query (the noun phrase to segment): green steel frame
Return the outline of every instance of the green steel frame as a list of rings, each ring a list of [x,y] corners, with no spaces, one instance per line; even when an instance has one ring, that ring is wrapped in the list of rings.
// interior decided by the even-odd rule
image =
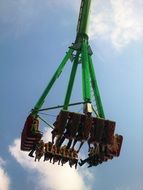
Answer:
[[[104,112],[101,100],[98,86],[92,60],[92,54],[91,49],[89,45],[88,38],[87,29],[89,14],[91,2],[91,0],[81,0],[81,3],[79,16],[77,28],[77,34],[75,42],[72,45],[68,50],[68,51],[62,61],[43,93],[36,104],[32,112],[33,115],[37,115],[39,110],[40,110],[50,90],[54,84],[56,80],[60,75],[62,72],[64,67],[69,60],[73,60],[73,64],[70,76],[66,94],[63,107],[64,110],[68,110],[68,108],[70,101],[71,96],[77,68],[80,62],[81,63],[82,69],[82,81],[83,101],[86,103],[91,103],[91,90],[93,90],[97,108],[97,111],[98,117],[105,118]]]
[[[57,69],[55,73],[49,83],[41,96],[35,106],[32,112],[33,114],[37,114],[39,109],[41,108],[44,103],[45,99],[47,96],[49,92],[56,80],[60,75],[61,74],[63,69],[67,62],[71,57],[74,50],[73,49],[69,49],[62,61],[58,68]]]

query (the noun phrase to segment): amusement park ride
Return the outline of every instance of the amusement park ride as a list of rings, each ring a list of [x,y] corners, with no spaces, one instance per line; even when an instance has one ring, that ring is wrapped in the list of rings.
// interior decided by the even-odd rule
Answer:
[[[86,163],[88,164],[88,167],[95,166],[102,163],[119,156],[122,144],[123,138],[121,135],[114,134],[115,128],[115,122],[104,118],[105,116],[100,96],[93,64],[92,59],[92,51],[88,40],[87,27],[91,2],[91,0],[81,0],[80,10],[77,28],[77,33],[75,42],[70,46],[66,54],[46,88],[39,99],[35,106],[32,110],[25,123],[21,136],[21,151],[29,151],[29,156],[34,157],[33,153],[35,153],[35,162],[37,158],[39,161],[41,157],[44,156],[44,161],[48,160],[53,163],[57,162],[62,165],[68,162],[70,166],[75,165],[76,169],[78,162],[80,166]],[[72,61],[72,67],[67,90],[65,95],[64,104],[61,106],[57,106],[45,109],[41,109],[48,94],[56,81],[62,72],[64,67],[68,61]],[[57,114],[56,120],[53,124],[52,137],[51,141],[46,143],[42,139],[43,133],[40,131],[39,120],[43,119],[39,115],[40,111],[56,108],[61,108],[58,115]],[[71,104],[70,105],[70,100],[77,68],[80,65],[82,69],[82,87],[83,101]],[[79,161],[79,153],[84,142],[87,142],[89,148],[88,151],[87,158],[83,160],[81,158]],[[68,107],[78,105],[83,104],[83,113],[70,112]],[[91,96],[91,92],[93,92],[96,105],[94,107]],[[80,144],[78,149],[74,147],[79,140]],[[68,143],[64,143],[68,140]]]

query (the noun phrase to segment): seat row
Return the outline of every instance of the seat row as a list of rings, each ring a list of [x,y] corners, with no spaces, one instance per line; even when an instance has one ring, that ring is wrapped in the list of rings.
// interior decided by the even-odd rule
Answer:
[[[52,132],[52,141],[54,144],[54,140],[56,136],[60,137],[64,135],[65,138],[68,139],[76,139],[77,141],[81,141],[83,140],[85,141],[88,140],[90,144],[91,143],[97,142],[107,144],[112,144],[113,142],[113,137],[115,129],[115,123],[114,121],[106,120],[101,118],[93,117],[90,115],[80,114],[78,113],[65,111],[61,110],[54,123],[53,122],[54,128]]]
[[[65,163],[69,162],[70,167],[72,167],[74,164],[76,169],[77,168],[78,160],[78,154],[76,150],[72,149],[68,149],[66,145],[63,146],[59,148],[60,147],[57,147],[50,142],[45,144],[45,148],[44,161],[45,161],[49,160],[51,164],[52,159],[53,161],[53,165],[57,161],[59,166],[61,162],[62,167]]]
[[[79,163],[78,160],[78,152],[74,149],[70,148],[69,149],[67,145],[64,145],[60,147],[58,147],[50,142],[46,143],[45,144],[43,140],[41,140],[35,144],[35,145],[29,154],[29,156],[34,157],[35,157],[35,162],[36,160],[40,161],[40,160],[44,155],[44,161],[48,161],[49,159],[49,162],[55,164],[57,161],[58,165],[64,165],[62,164],[69,163],[70,167],[75,166],[76,169],[77,167],[78,162],[80,166],[85,165],[83,164],[88,163],[88,167],[96,166],[102,163],[112,159],[119,156],[122,144],[123,139],[124,138],[120,135],[115,134],[113,138],[113,143],[107,145],[100,143],[93,144],[95,145],[89,149],[88,157],[86,159],[82,160],[81,158]],[[35,156],[33,156],[33,154],[35,151]]]
[[[36,118],[32,116],[34,115],[30,114],[27,118],[26,122],[25,122],[23,130],[21,136],[21,150],[24,151],[30,151],[32,148],[35,142],[37,142],[42,138],[42,134],[39,130],[39,120]]]
[[[40,160],[44,155],[44,161],[48,161],[49,159],[50,163],[56,164],[54,163],[58,162],[58,165],[62,165],[68,162],[71,168],[74,164],[76,169],[77,168],[78,160],[78,152],[73,149],[68,149],[66,145],[63,146],[59,148],[60,147],[56,147],[56,145],[54,145],[50,142],[46,143],[45,144],[43,140],[38,141],[40,142],[35,143],[29,154],[30,157],[35,157],[35,162],[36,160],[40,161]],[[35,151],[35,156],[33,155],[34,153]]]
[[[111,145],[106,145],[97,143],[94,147],[91,147],[87,158],[83,160],[81,158],[79,164],[81,166],[85,164],[86,162],[88,165],[88,167],[96,166],[100,164],[109,160],[113,159],[113,157],[118,157],[120,155],[121,145],[122,147],[123,137],[120,135],[115,135],[113,139],[113,144]]]

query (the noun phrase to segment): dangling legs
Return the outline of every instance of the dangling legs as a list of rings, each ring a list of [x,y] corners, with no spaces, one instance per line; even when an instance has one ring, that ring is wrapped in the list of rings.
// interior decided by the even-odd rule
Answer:
[[[77,152],[79,152],[84,143],[84,141],[82,140],[78,149]]]
[[[76,138],[73,143],[72,149],[74,149],[75,146],[77,142]]]
[[[58,147],[61,147],[62,143],[64,142],[65,138],[63,135],[62,138],[59,140]]]
[[[72,143],[72,139],[69,139],[69,141],[67,145],[67,149],[69,149]]]

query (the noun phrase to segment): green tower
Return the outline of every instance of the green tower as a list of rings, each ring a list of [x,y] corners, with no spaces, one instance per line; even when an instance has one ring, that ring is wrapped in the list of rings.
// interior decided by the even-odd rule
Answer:
[[[89,44],[87,29],[89,17],[90,10],[91,0],[82,0],[81,3],[80,10],[77,27],[77,33],[75,42],[70,46],[66,54],[49,83],[41,96],[35,106],[32,112],[33,114],[37,114],[38,112],[41,108],[49,92],[57,79],[58,79],[64,68],[64,67],[69,60],[72,61],[73,64],[70,76],[67,90],[64,102],[63,108],[64,110],[68,110],[68,108],[70,101],[72,91],[75,77],[77,69],[79,63],[82,64],[82,86],[83,96],[84,108],[84,112],[92,112],[91,91],[95,92],[94,93],[94,97],[96,102],[97,109],[97,113],[98,117],[104,118],[105,117],[103,108],[97,83],[96,77],[92,60],[92,52],[91,48]]]
[[[30,151],[29,156],[33,157],[34,150],[36,153],[35,161],[41,159],[38,157],[39,149],[42,151],[41,157],[44,153],[44,161],[51,159],[53,159],[53,164],[58,158],[58,163],[63,164],[68,161],[71,168],[74,164],[76,169],[78,162],[78,153],[85,141],[87,142],[89,147],[89,153],[87,154],[89,157],[79,163],[81,167],[84,163],[88,163],[90,165],[87,167],[96,166],[101,163],[113,158],[114,156],[118,157],[121,149],[123,138],[121,135],[114,135],[115,127],[115,122],[105,119],[105,116],[100,95],[93,64],[92,57],[92,51],[89,42],[88,34],[87,29],[91,4],[91,0],[81,0],[81,3],[78,21],[77,28],[76,38],[74,43],[69,47],[67,52],[41,96],[32,110],[25,123],[21,136],[21,151]],[[45,100],[53,86],[55,82],[59,77],[63,71],[64,67],[68,61],[72,61],[72,67],[69,79],[67,90],[65,95],[64,104],[60,106],[42,109]],[[82,102],[70,104],[70,101],[74,83],[75,77],[77,73],[77,69],[80,64],[82,71]],[[62,108],[55,121],[52,126],[50,125],[38,115],[43,110],[55,109],[56,108]],[[39,129],[39,121],[38,117],[39,118],[52,128],[52,140],[45,144],[41,139],[43,135]],[[68,109],[70,105],[71,106],[77,105],[83,103],[83,113],[70,112]],[[92,102],[91,92],[93,92],[95,101],[96,103],[96,107],[93,107]],[[80,145],[78,149],[75,148],[77,141],[80,141]],[[93,110],[96,114],[96,118],[92,114]],[[65,139],[69,142],[64,146]],[[54,140],[56,136],[56,142]]]

